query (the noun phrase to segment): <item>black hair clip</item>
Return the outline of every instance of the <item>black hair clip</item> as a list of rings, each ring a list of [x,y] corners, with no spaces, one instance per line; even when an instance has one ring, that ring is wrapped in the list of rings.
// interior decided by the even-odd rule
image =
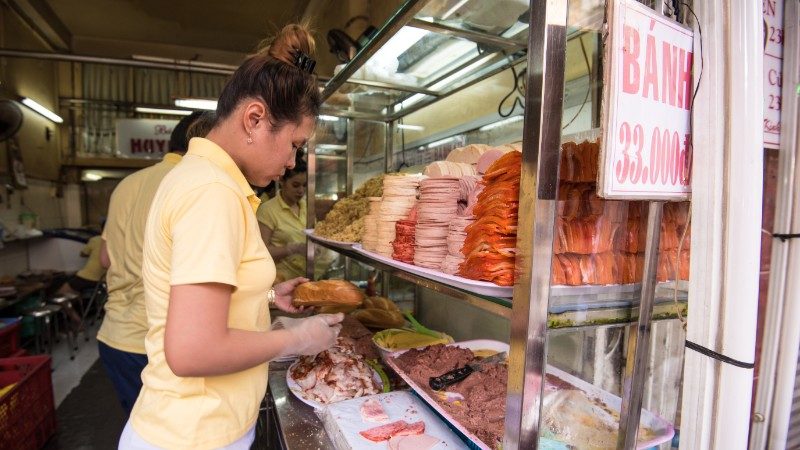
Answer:
[[[308,72],[309,74],[313,74],[314,69],[316,64],[316,61],[308,55],[303,52],[298,50],[299,51],[295,51],[294,58],[294,65],[301,70]]]

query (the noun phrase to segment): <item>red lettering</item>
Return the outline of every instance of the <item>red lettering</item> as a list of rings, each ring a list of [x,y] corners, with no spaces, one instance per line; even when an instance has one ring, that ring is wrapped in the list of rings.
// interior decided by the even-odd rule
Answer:
[[[158,152],[160,153],[164,153],[165,149],[165,145],[167,144],[167,141],[163,140],[157,140],[155,141],[156,143],[158,148]]]
[[[658,88],[658,74],[657,57],[655,41],[655,37],[652,35],[648,35],[647,40],[645,62],[645,72],[643,84],[643,97],[648,99],[650,90],[652,86],[652,100],[659,101]]]
[[[667,42],[662,42],[662,59],[663,63],[662,82],[662,88],[661,92],[662,98],[662,102],[675,107],[677,88],[677,72],[678,62],[677,58],[678,54],[677,48]]]
[[[143,148],[146,153],[153,153],[153,140],[151,139],[146,139],[143,144]]]
[[[130,145],[131,153],[133,154],[138,153],[142,151],[142,144],[141,139],[132,139],[134,138],[130,139]]]
[[[775,16],[776,12],[776,5],[775,0],[763,0],[763,14],[769,16]]]
[[[634,94],[638,93],[639,89],[640,69],[638,61],[640,42],[638,31],[635,28],[625,25],[623,34],[624,40],[622,60],[623,68],[623,77],[622,88],[624,93]]]
[[[692,77],[692,72],[693,56],[692,52],[687,52],[683,49],[680,49],[679,54],[679,59],[682,63],[678,66],[678,82],[677,86],[678,90],[678,99],[677,106],[689,110],[691,107],[691,98],[693,82]]]

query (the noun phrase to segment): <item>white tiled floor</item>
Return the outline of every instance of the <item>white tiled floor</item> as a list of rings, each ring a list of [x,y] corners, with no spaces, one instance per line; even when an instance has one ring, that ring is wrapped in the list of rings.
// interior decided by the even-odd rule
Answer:
[[[70,360],[70,356],[66,338],[62,336],[61,342],[54,347],[52,358],[52,379],[56,406],[57,408],[67,395],[79,384],[82,377],[95,362],[98,358],[98,349],[95,337],[100,322],[98,322],[88,330],[89,342],[85,341],[83,333],[79,335],[78,349],[74,360]]]

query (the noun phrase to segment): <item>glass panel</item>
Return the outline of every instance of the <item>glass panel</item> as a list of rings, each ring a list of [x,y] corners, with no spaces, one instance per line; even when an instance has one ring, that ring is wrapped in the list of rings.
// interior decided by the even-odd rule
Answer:
[[[365,114],[379,118],[393,114],[404,107],[408,107],[420,102],[434,100],[433,96],[394,89],[390,86],[382,87],[348,82],[344,84],[326,100],[325,105],[329,110],[338,111],[344,114],[351,112]]]
[[[525,43],[527,38],[527,13],[530,3],[526,0],[494,0],[490,2],[478,0],[432,0],[417,14],[417,18],[469,31],[476,31],[506,38],[521,43]]]
[[[562,125],[562,142],[554,236],[549,318],[548,363],[540,441],[546,447],[546,438],[581,448],[615,448],[618,431],[619,400],[624,386],[628,336],[637,319],[643,273],[648,211],[647,202],[608,200],[597,197],[597,182],[599,162],[599,115],[602,86],[599,22],[605,2],[598,0],[572,0],[570,4]],[[658,287],[655,301],[648,367],[639,440],[652,442],[669,431],[676,417],[681,395],[674,395],[681,382],[684,333],[680,321],[674,319],[686,314],[685,282],[688,278],[690,238],[688,234],[688,203],[668,203],[664,210],[658,268]],[[654,413],[668,422],[655,418]]]

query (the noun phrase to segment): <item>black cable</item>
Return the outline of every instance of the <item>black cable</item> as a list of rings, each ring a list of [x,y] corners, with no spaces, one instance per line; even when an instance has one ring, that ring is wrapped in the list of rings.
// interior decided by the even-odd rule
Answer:
[[[713,359],[738,367],[748,369],[752,369],[755,367],[754,363],[750,363],[739,361],[692,342],[686,339],[685,344],[686,348],[690,349]]]
[[[784,242],[790,239],[800,238],[800,233],[773,233],[771,236],[776,239],[778,239]]]
[[[562,131],[563,130],[570,126],[579,116],[588,101],[591,90],[592,84],[595,81],[591,79],[591,67],[582,37],[579,38],[579,39],[587,70],[587,74],[590,78],[585,97],[579,109],[571,120],[567,124],[562,127]]]
[[[518,74],[514,65],[512,64],[511,67],[514,83],[510,92],[500,101],[497,111],[499,116],[503,118],[510,117],[514,112],[517,106],[518,106],[524,110],[525,106],[519,97],[515,97],[514,101],[508,113],[503,113],[503,104],[511,97],[518,94],[520,90],[520,76],[523,74]],[[509,54],[508,58],[513,63],[513,59]]]
[[[701,67],[694,93],[692,97],[692,110],[694,107],[696,98],[698,94],[702,78],[704,71],[704,56],[703,45],[702,30],[700,22],[697,16],[693,10],[690,5],[685,2],[680,2],[680,6],[681,5],[685,6],[694,18],[695,22],[697,25],[699,38],[700,50],[700,59]]]

